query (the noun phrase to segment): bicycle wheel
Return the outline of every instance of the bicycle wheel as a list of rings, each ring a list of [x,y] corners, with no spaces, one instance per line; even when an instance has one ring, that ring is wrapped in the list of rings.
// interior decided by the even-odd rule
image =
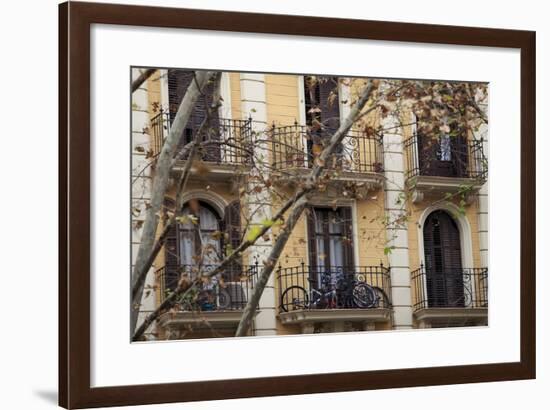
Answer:
[[[353,297],[353,301],[356,306],[360,308],[369,308],[375,306],[377,301],[377,297],[375,292],[372,287],[364,283],[360,283],[355,285],[352,292]]]
[[[286,312],[293,310],[297,310],[304,309],[308,306],[309,300],[306,290],[300,286],[291,286],[285,290],[281,296],[281,309]]]
[[[231,297],[228,291],[227,290],[222,288],[223,289],[219,289],[218,296],[218,309],[221,310],[229,310],[231,307]]]

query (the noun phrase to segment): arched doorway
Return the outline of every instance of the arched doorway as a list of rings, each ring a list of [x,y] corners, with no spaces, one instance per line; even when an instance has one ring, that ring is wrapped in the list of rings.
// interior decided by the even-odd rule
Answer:
[[[459,229],[453,218],[446,212],[442,210],[436,210],[429,215],[424,224],[423,231],[426,278],[426,287],[428,307],[465,307],[464,282],[462,263],[462,255]]]

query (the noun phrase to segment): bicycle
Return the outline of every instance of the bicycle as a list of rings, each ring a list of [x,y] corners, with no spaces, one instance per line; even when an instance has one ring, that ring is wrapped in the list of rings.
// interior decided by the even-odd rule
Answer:
[[[340,278],[336,278],[336,283],[332,284],[331,273],[323,273],[321,279],[322,285],[320,289],[313,288],[314,279],[307,279],[310,283],[310,289],[309,293],[304,287],[297,285],[290,286],[285,290],[281,296],[281,307],[283,311],[288,312],[291,306],[293,310],[316,309],[353,308],[366,308],[377,307],[379,303],[380,297],[374,287],[362,282],[352,279],[351,281]]]

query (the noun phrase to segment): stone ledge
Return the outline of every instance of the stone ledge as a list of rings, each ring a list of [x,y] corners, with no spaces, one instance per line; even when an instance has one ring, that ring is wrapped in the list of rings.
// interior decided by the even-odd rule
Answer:
[[[374,308],[370,309],[353,309],[299,310],[288,312],[283,312],[279,313],[279,318],[283,324],[297,324],[321,322],[337,322],[341,321],[356,322],[385,322],[390,320],[391,316],[391,309],[381,308]]]
[[[338,172],[336,176],[332,174],[328,185],[332,185],[347,181],[351,182],[364,183],[367,191],[378,189],[380,189],[384,180],[384,173],[372,172],[346,171],[335,170]],[[283,172],[276,170],[272,172],[276,183],[282,183],[286,184],[293,183],[297,183],[302,179],[308,176],[311,172],[311,168],[303,167],[289,167]],[[333,170],[328,169],[324,171],[331,173]]]
[[[462,178],[418,175],[418,176],[409,177],[407,180],[407,186],[413,190],[413,194],[412,199],[415,204],[423,201],[425,194],[434,193],[453,193],[458,191],[463,186],[470,186],[471,188],[466,200],[469,204],[474,199],[475,195],[481,188],[484,184],[486,182],[470,178]]]
[[[208,169],[205,174],[197,173],[196,169],[192,168],[191,167],[190,178],[195,179],[206,179],[215,181],[218,180],[226,180],[234,178],[236,176],[241,176],[245,174],[250,167],[244,164],[223,164],[204,162],[204,164]],[[171,172],[177,175],[184,171],[186,160],[178,160],[173,168]]]
[[[462,324],[466,323],[481,324],[487,324],[488,316],[488,308],[484,307],[477,308],[423,308],[413,312],[414,318],[423,324],[437,324],[437,322],[444,322],[450,324]]]
[[[237,326],[242,316],[242,311],[238,310],[236,311],[220,311],[198,312],[181,311],[177,312],[168,312],[161,315],[159,319],[159,325],[164,328],[169,329],[184,329],[191,325],[195,329],[200,329],[213,327],[216,328],[231,328]]]

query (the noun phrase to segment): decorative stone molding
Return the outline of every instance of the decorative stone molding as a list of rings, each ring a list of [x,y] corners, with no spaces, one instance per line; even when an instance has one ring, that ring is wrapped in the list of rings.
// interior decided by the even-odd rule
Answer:
[[[189,190],[183,195],[183,199],[182,203],[184,204],[192,199],[196,199],[205,202],[214,207],[214,208],[221,218],[224,218],[225,209],[228,203],[222,196],[212,191],[200,190],[197,189],[193,190]]]
[[[419,203],[423,201],[426,193],[427,194],[433,193],[434,194],[456,193],[465,186],[471,187],[470,191],[465,196],[465,200],[468,205],[472,203],[475,200],[477,193],[483,185],[484,183],[473,179],[431,176],[416,176],[407,180],[407,185],[411,192],[411,199],[413,203]]]
[[[411,194],[411,198],[412,202],[416,204],[422,202],[424,199],[424,192],[416,189],[414,189]]]
[[[424,224],[428,216],[433,212],[437,210],[443,210],[449,212],[457,224],[459,229],[460,237],[462,265],[464,267],[473,267],[474,265],[472,235],[471,227],[468,218],[460,213],[458,207],[454,204],[450,202],[445,202],[427,207],[420,216],[417,222],[417,230],[418,246],[419,260],[424,261],[424,239],[423,232]]]

